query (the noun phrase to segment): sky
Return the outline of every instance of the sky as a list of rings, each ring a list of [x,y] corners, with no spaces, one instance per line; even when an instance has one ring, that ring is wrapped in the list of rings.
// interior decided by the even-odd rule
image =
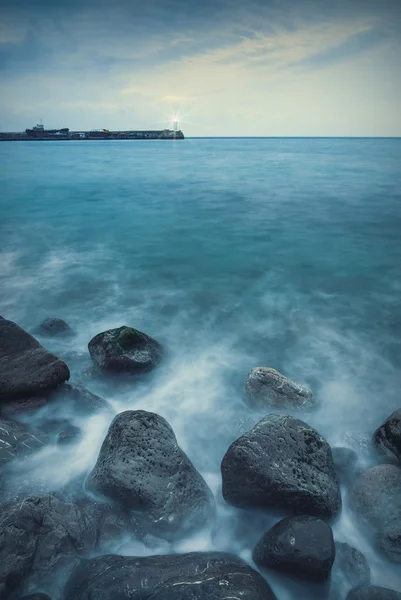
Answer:
[[[72,130],[107,129],[161,129],[171,127],[175,113],[185,136],[401,136],[401,0],[40,0],[0,0],[0,131],[21,131],[42,120],[46,128],[68,127]]]

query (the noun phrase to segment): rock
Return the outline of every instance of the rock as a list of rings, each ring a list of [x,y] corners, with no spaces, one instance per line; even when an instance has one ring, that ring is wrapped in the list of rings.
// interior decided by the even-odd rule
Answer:
[[[401,460],[401,408],[390,415],[386,421],[375,431],[373,438],[376,445],[379,448],[390,457],[394,458],[395,457],[399,460]]]
[[[363,473],[359,476],[351,490],[350,495],[350,504],[353,511],[361,522],[368,525],[374,529],[382,531],[384,527],[401,518],[401,469],[394,465],[389,465],[385,464],[374,467]]]
[[[155,367],[160,361],[162,357],[162,346],[155,340],[149,336],[135,329],[124,326],[119,328],[109,330],[95,336],[89,343],[88,347],[92,360],[99,369],[110,373],[125,372],[134,374],[149,371]]]
[[[59,335],[57,336],[63,335],[63,336],[71,334],[72,330],[70,326],[63,320],[59,318],[55,317],[49,317],[43,321],[40,325],[37,330],[37,334],[44,335]]]
[[[26,457],[44,447],[49,441],[46,435],[21,423],[14,421],[0,418],[0,467],[12,460]]]
[[[46,398],[42,397],[29,397],[8,401],[8,400],[0,404],[0,415],[5,418],[10,418],[17,417],[22,414],[27,413],[32,413],[38,410],[47,404]]]
[[[63,502],[51,495],[41,495],[25,498],[22,502],[0,506],[0,521],[2,525],[0,531],[0,599],[6,600],[10,595],[26,585],[43,585],[46,580],[55,585],[56,573],[60,570],[69,567],[77,561],[78,557],[84,554],[92,548],[96,539],[96,532],[88,516],[75,505]]]
[[[53,600],[47,594],[38,592],[39,593],[35,593],[25,596],[22,597],[18,600]]]
[[[111,414],[114,412],[109,402],[100,397],[81,386],[73,384],[63,384],[53,393],[49,396],[48,401],[50,402],[67,403],[71,405],[71,407],[75,414],[85,415],[95,414],[101,412],[106,412]]]
[[[382,528],[384,529],[377,534],[376,540],[378,547],[387,557],[390,561],[401,563],[401,518],[399,518]]]
[[[306,387],[300,386],[284,376],[274,369],[266,367],[258,367],[251,370],[248,375],[245,387],[245,394],[249,404],[253,406],[266,407],[277,409],[289,409],[310,407],[312,404],[313,393]]]
[[[149,600],[201,600],[217,598],[240,598],[244,600],[275,600],[275,596],[263,577],[235,555],[216,552],[195,552],[190,554],[140,557],[109,555],[82,561],[72,574],[65,588],[65,600],[108,600],[112,599]]]
[[[70,425],[66,426],[58,435],[57,440],[57,445],[67,445],[76,442],[80,439],[81,435],[81,431],[78,426]]]
[[[385,588],[374,586],[362,586],[351,590],[347,596],[346,600],[401,600],[401,594],[393,590]]]
[[[364,555],[358,550],[346,543],[335,542],[336,552],[335,565],[344,575],[351,586],[356,587],[370,584],[370,567]]]
[[[0,322],[0,402],[32,396],[36,396],[55,388],[60,384],[69,379],[70,374],[67,365],[61,360],[42,347],[36,339],[13,322],[3,319]]]
[[[335,470],[340,480],[344,482],[348,482],[354,478],[356,470],[357,459],[357,455],[355,451],[349,448],[343,447],[336,447],[332,449],[332,453],[334,465]]]
[[[260,540],[253,551],[253,559],[258,567],[272,568],[277,570],[303,579],[315,581],[325,581],[329,579],[335,556],[335,547],[331,528],[326,522],[318,518],[306,516],[298,516],[284,519],[275,524]]]
[[[280,415],[269,415],[260,421],[248,432],[231,444],[222,461],[223,496],[228,503],[240,508],[254,508],[286,510],[294,514],[306,514],[328,518],[336,517],[341,507],[341,497],[339,484],[335,473],[330,446],[318,432],[302,421],[290,416]]]
[[[168,537],[193,531],[206,523],[211,515],[214,504],[212,495],[204,480],[183,451],[179,447],[172,429],[165,419],[154,413],[139,410],[120,413],[113,421],[101,448],[97,463],[87,479],[87,489],[118,503],[126,509],[134,511],[138,519],[143,522],[148,533]]]

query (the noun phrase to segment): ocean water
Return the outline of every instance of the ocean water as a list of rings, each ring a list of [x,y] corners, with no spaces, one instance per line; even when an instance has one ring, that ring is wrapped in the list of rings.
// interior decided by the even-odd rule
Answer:
[[[212,487],[218,506],[218,524],[169,548],[167,552],[212,549],[233,551],[251,562],[251,517],[224,504],[221,495],[220,462],[229,444],[264,415],[247,407],[241,394],[247,371],[256,366],[272,366],[299,383],[312,387],[318,406],[310,413],[296,413],[326,437],[330,444],[355,448],[363,465],[370,466],[369,444],[373,430],[400,404],[401,312],[401,139],[187,139],[183,141],[108,141],[20,143],[0,143],[0,314],[30,331],[49,315],[64,318],[75,331],[72,339],[38,338],[48,349],[63,357],[71,368],[71,379],[110,401],[115,411],[143,409],[159,413],[171,423],[179,443]],[[136,384],[99,379],[93,372],[86,344],[97,332],[128,324],[158,339],[168,349],[165,364]],[[86,435],[74,449],[49,448],[29,464],[32,484],[39,479],[58,489],[93,465],[109,423],[101,416],[78,422]],[[334,526],[335,538],[356,545],[370,560],[373,583],[401,590],[400,567],[381,558],[350,514],[345,488],[343,513]],[[128,538],[117,543],[116,550],[128,554],[151,554],[157,551]],[[280,600],[293,598],[289,586],[269,578]],[[255,526],[256,540],[262,532],[259,520]]]

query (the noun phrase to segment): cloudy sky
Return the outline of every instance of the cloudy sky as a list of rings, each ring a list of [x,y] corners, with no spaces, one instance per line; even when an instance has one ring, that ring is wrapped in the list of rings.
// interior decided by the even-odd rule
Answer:
[[[401,135],[401,0],[0,0],[0,130],[22,130],[42,119],[46,127],[133,129],[168,127],[175,112],[179,115],[181,127],[187,136],[237,135],[308,136],[388,136]]]

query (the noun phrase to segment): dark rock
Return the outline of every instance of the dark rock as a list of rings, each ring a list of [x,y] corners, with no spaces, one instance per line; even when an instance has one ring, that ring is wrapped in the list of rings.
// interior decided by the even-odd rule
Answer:
[[[364,555],[360,551],[346,543],[335,542],[336,550],[335,567],[339,569],[344,575],[351,586],[356,587],[370,584],[370,567]]]
[[[64,384],[59,386],[55,392],[50,395],[48,400],[51,402],[68,403],[74,412],[74,414],[85,415],[95,414],[99,412],[106,412],[110,413],[114,412],[110,404],[105,400],[81,386],[73,384]]]
[[[324,581],[329,578],[335,557],[335,547],[331,528],[326,522],[318,518],[306,516],[299,516],[284,519],[275,524],[260,540],[253,551],[253,560],[259,567],[271,568],[304,579],[315,581]]]
[[[92,359],[96,366],[102,370],[110,373],[125,372],[134,374],[149,371],[155,367],[160,361],[162,357],[162,347],[159,342],[147,335],[135,329],[124,326],[123,327],[112,329],[97,335],[89,342],[88,348]]]
[[[165,419],[154,413],[139,410],[120,413],[113,421],[101,448],[97,462],[87,481],[88,489],[118,503],[136,514],[138,519],[142,521],[148,532],[165,537],[191,531],[200,527],[208,521],[214,505],[212,494],[202,477],[178,445],[173,430]]]
[[[72,333],[71,327],[63,320],[59,318],[55,317],[50,317],[45,319],[37,329],[37,333],[43,335],[67,335]]]
[[[65,503],[51,495],[30,496],[19,503],[0,506],[0,521],[2,525],[0,531],[0,599],[5,600],[15,591],[27,585],[43,585],[46,579],[54,583],[57,571],[67,568],[74,564],[78,558],[92,548],[96,539],[96,532],[88,516],[75,505]]]
[[[359,476],[351,490],[350,495],[350,503],[352,509],[360,521],[379,531],[383,530],[384,527],[401,518],[401,469],[394,465],[389,465],[385,464],[374,467],[363,473]]]
[[[26,457],[39,450],[49,443],[49,439],[43,433],[18,422],[0,418],[0,467],[12,460]]]
[[[80,439],[81,435],[81,430],[76,426],[72,425],[68,425],[68,427],[64,428],[59,434],[57,438],[57,445],[65,445],[76,442]]]
[[[47,401],[45,397],[29,397],[27,398],[15,399],[11,401],[7,400],[0,404],[0,413],[2,417],[9,418],[17,417],[25,413],[32,413],[38,410],[47,404]]]
[[[65,363],[42,347],[37,340],[13,322],[5,320],[0,320],[0,402],[25,397],[40,395],[45,391],[49,391],[55,388],[60,384],[68,380],[70,375],[68,367]]]
[[[284,376],[274,369],[266,367],[258,367],[251,370],[248,375],[245,387],[245,394],[249,404],[255,406],[282,409],[289,409],[310,407],[312,404],[313,393],[307,388],[299,385]]]
[[[387,525],[377,535],[376,540],[379,548],[391,561],[401,563],[401,518],[397,518],[391,523]]]
[[[262,577],[242,560],[233,555],[217,552],[195,553],[190,554],[140,557],[126,557],[115,555],[108,555],[84,561],[74,570],[65,588],[65,600],[171,600],[203,600],[216,598],[240,598],[244,600],[275,600],[275,595]]]
[[[355,451],[349,448],[343,447],[336,447],[332,449],[332,453],[334,465],[335,470],[340,480],[345,482],[349,482],[355,476],[357,460],[357,455]]]
[[[35,593],[25,596],[22,597],[18,600],[53,600],[47,594],[38,592],[39,593]]]
[[[223,459],[221,467],[223,483],[223,496],[228,503],[240,508],[257,508],[286,510],[296,514],[307,514],[332,519],[341,509],[341,497],[339,485],[334,469],[330,446],[318,432],[302,421],[290,416],[278,415],[269,415],[256,424],[252,430],[242,436],[230,446]]]
[[[385,588],[374,586],[362,586],[351,590],[348,595],[346,600],[401,600],[401,594],[393,590]]]
[[[401,460],[401,408],[390,415],[386,421],[377,429],[373,436],[374,442],[384,453],[393,458],[395,457],[399,460]]]

